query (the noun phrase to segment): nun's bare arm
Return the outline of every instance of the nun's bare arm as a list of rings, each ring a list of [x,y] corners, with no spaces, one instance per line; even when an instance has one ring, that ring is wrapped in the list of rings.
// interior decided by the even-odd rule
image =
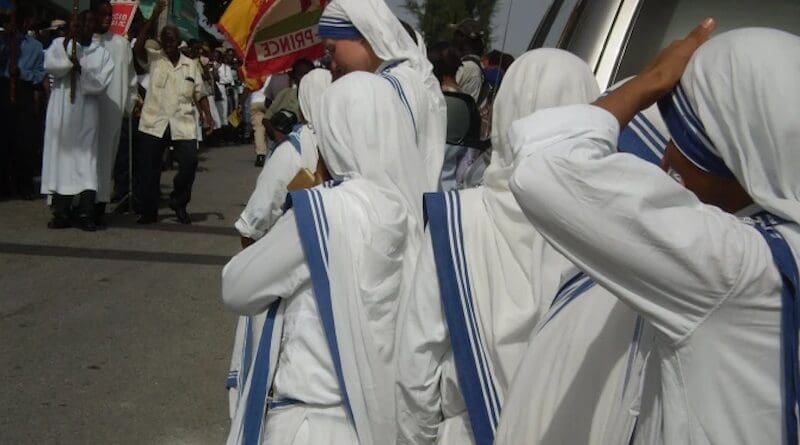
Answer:
[[[693,54],[710,36],[717,25],[712,18],[707,18],[684,38],[675,41],[669,46],[661,51],[652,63],[633,79],[614,91],[596,101],[595,105],[608,111],[615,116],[621,128],[625,127],[638,112],[651,106],[659,99],[673,89],[680,79]]]

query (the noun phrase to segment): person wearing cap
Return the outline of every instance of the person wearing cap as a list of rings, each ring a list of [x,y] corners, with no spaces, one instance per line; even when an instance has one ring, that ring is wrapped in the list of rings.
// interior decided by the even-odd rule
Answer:
[[[266,133],[273,145],[279,143],[278,136],[272,124],[272,119],[280,110],[286,110],[298,117],[301,113],[299,104],[298,93],[298,85],[305,75],[314,69],[313,63],[307,59],[299,59],[295,61],[289,74],[289,86],[279,92],[272,103],[266,109],[263,114],[263,121]],[[259,158],[257,158],[257,164],[263,164]]]
[[[265,163],[268,150],[266,130],[264,122],[266,109],[276,98],[278,93],[290,85],[289,75],[284,74],[274,74],[267,77],[261,89],[252,92],[250,98],[250,115],[256,156],[255,167],[262,167]]]
[[[481,57],[484,51],[483,34],[479,23],[473,19],[465,19],[456,26],[453,39],[453,43],[461,55],[462,64],[457,73],[456,80],[463,92],[472,96],[476,103],[480,106],[480,98],[485,78],[481,64]]]
[[[165,148],[173,145],[179,168],[173,181],[174,187],[169,200],[170,208],[175,211],[178,221],[183,224],[191,224],[186,208],[191,199],[191,194],[198,164],[196,106],[198,107],[203,128],[210,129],[213,125],[199,63],[182,55],[179,48],[180,32],[175,26],[166,26],[160,33],[161,50],[148,50],[145,46],[149,33],[155,26],[159,16],[166,8],[166,0],[159,0],[150,19],[141,29],[133,51],[139,64],[148,67],[150,75],[149,87],[144,103],[139,127],[140,137],[138,171],[139,176],[137,197],[140,201],[140,217],[137,223],[150,224],[158,221],[158,208],[160,192],[161,159]]]
[[[641,395],[640,412],[632,444],[798,443],[798,282],[798,254],[800,250],[800,155],[796,113],[788,112],[800,102],[800,37],[770,28],[743,28],[709,38],[716,24],[709,19],[661,52],[636,78],[592,104],[541,111],[514,123],[509,136],[517,153],[510,187],[525,214],[550,243],[644,319],[655,334]],[[639,111],[657,102],[671,137],[661,168],[616,151],[619,132]]]
[[[98,185],[95,221],[100,226],[104,225],[103,217],[106,205],[112,198],[115,159],[119,150],[128,150],[127,143],[120,145],[120,136],[124,117],[132,106],[131,92],[135,85],[135,73],[133,67],[133,56],[130,44],[125,38],[111,32],[112,8],[110,0],[93,0],[90,7],[97,19],[97,25],[94,40],[110,53],[115,66],[111,83],[100,100],[101,112],[100,111],[98,154],[97,164],[98,172]]]

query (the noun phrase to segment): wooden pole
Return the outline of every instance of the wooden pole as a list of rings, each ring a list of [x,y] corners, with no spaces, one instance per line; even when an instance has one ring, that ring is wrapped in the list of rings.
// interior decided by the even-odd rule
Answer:
[[[77,66],[74,66],[70,74],[70,87],[71,85],[70,94],[70,101],[74,104],[76,100],[76,95],[78,76]],[[77,21],[80,7],[80,0],[73,0],[72,17],[73,23]],[[78,44],[76,35],[71,35],[72,43],[71,57],[73,61],[77,60],[77,48]],[[71,24],[70,28],[74,30],[75,26]]]

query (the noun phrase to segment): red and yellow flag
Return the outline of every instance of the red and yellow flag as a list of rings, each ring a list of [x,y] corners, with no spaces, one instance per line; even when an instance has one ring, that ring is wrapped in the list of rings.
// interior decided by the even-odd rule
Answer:
[[[221,19],[219,26],[226,35],[244,62],[244,71],[250,84],[261,84],[267,75],[287,70],[299,58],[318,59],[323,55],[322,43],[318,35],[318,21],[328,0],[234,0]]]

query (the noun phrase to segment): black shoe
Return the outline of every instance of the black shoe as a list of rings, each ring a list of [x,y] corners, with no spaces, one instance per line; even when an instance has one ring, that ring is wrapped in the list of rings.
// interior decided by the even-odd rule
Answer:
[[[255,163],[256,168],[257,167],[263,167],[265,163],[266,157],[265,155],[257,155]]]
[[[191,224],[191,219],[187,212],[185,207],[179,207],[174,209],[176,214],[177,219],[181,224],[185,224],[186,225]]]
[[[98,228],[93,218],[91,217],[80,217],[77,224],[77,227],[84,231],[90,232],[94,232],[98,230]]]
[[[70,221],[68,218],[58,217],[54,216],[51,221],[48,222],[47,227],[50,229],[64,229],[72,227]]]
[[[149,216],[143,215],[139,217],[139,219],[135,222],[138,224],[150,224],[157,223],[158,219],[157,215],[151,215]]]

